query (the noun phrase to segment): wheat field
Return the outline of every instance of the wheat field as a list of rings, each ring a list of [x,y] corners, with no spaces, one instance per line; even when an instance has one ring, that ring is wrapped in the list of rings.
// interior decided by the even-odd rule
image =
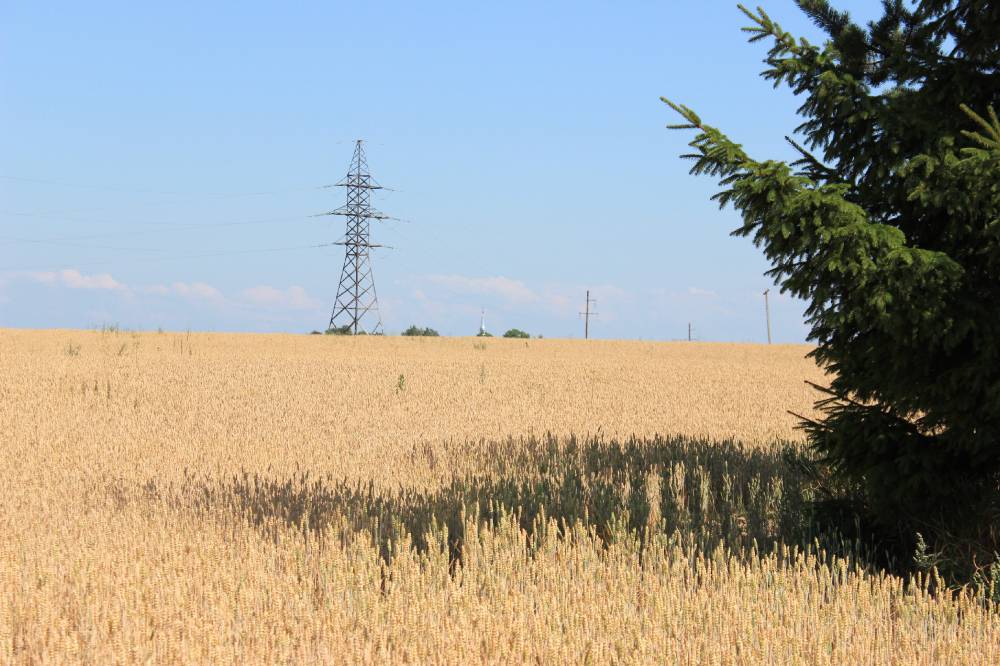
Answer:
[[[824,382],[803,346],[453,338],[446,339],[0,329],[0,660],[4,663],[665,663],[692,664],[990,663],[1000,661],[1000,621],[981,599],[969,593],[931,595],[932,580],[902,580],[871,569],[802,519],[809,492],[783,454],[802,440],[789,411],[810,415],[815,393],[805,382]]]

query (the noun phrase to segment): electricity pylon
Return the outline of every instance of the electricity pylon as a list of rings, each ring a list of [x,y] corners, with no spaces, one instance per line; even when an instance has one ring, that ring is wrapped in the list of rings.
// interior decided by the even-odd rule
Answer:
[[[362,140],[357,140],[349,171],[346,177],[335,185],[347,189],[347,204],[323,215],[339,215],[347,218],[345,239],[334,244],[345,246],[345,256],[336,298],[329,324],[330,329],[338,328],[347,330],[356,335],[360,332],[379,335],[383,334],[369,250],[383,246],[369,242],[370,220],[382,220],[391,218],[371,207],[371,190],[384,189],[369,174]],[[365,323],[375,322],[370,329],[365,327]]]

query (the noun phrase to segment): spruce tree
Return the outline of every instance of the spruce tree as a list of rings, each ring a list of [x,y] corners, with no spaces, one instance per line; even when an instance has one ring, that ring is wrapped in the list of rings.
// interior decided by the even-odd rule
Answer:
[[[881,18],[862,27],[824,0],[798,0],[797,4],[826,35],[823,46],[793,37],[761,9],[740,8],[750,20],[750,42],[769,41],[764,78],[801,96],[799,139],[787,138],[800,157],[794,162],[755,159],[689,108],[664,99],[686,122],[670,127],[695,130],[692,174],[709,174],[720,179],[719,205],[731,204],[743,217],[734,235],[749,236],[773,264],[770,275],[783,290],[805,300],[814,358],[832,372],[829,392],[820,403],[822,418],[804,421],[810,445],[828,470],[856,491],[883,535],[894,531],[905,546],[914,544],[917,532],[936,534],[932,548],[954,548],[961,538],[967,563],[999,547],[1000,481],[1000,126],[995,111],[1000,104],[1000,2],[992,0],[883,0]]]

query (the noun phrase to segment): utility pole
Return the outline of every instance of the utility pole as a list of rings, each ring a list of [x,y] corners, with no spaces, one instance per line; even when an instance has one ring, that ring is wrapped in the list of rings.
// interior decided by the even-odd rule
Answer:
[[[767,336],[768,344],[771,344],[772,341],[771,336],[771,328],[769,307],[769,303],[768,299],[769,289],[766,289],[763,293],[764,298],[765,302],[765,309],[767,328]]]
[[[345,246],[345,256],[336,298],[328,328],[336,328],[341,321],[355,336],[360,331],[379,335],[383,333],[369,254],[369,250],[383,246],[369,242],[369,229],[371,220],[393,219],[371,207],[371,191],[383,188],[369,174],[362,140],[356,140],[354,153],[347,176],[334,186],[347,188],[346,205],[321,215],[337,215],[347,217],[345,240],[333,244]],[[370,331],[365,328],[362,321],[366,319],[375,321]]]
[[[589,295],[589,290],[586,291],[585,311],[578,314],[584,317],[585,325],[585,339],[589,339],[589,318],[593,316],[597,316],[597,312],[591,312],[590,308],[591,304],[596,305],[596,300],[591,299]]]
[[[688,324],[688,334],[687,339],[689,342],[692,341],[692,326],[690,322]]]

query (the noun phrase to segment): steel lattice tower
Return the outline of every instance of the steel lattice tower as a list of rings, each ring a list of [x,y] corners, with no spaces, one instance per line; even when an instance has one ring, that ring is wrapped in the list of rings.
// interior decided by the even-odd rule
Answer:
[[[335,185],[347,188],[346,205],[324,214],[345,216],[347,220],[344,240],[336,243],[345,246],[345,256],[336,298],[328,328],[346,328],[356,335],[360,332],[379,335],[383,333],[373,277],[369,249],[383,246],[369,242],[370,220],[391,219],[371,207],[371,191],[383,188],[369,174],[362,140],[357,140],[349,171],[345,178]],[[370,330],[364,324],[366,320],[375,324]]]

